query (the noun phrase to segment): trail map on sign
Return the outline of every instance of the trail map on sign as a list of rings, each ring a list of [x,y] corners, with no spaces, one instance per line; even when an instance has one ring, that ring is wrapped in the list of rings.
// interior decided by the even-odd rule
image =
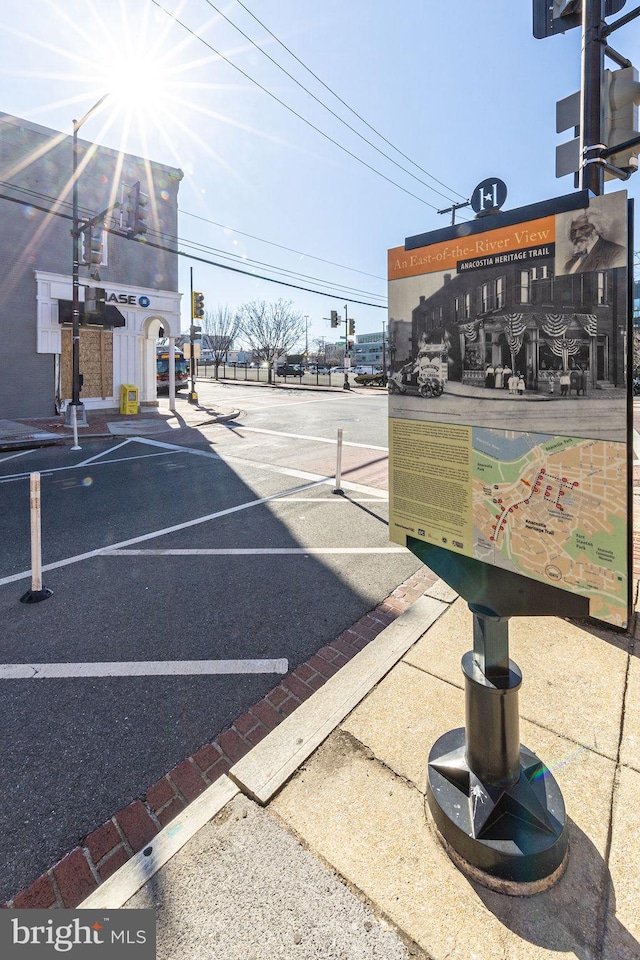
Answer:
[[[474,428],[472,444],[472,498],[473,554],[475,558],[565,589],[589,595],[591,616],[624,626],[627,617],[626,546],[627,489],[626,484],[626,448],[624,443],[500,431]]]

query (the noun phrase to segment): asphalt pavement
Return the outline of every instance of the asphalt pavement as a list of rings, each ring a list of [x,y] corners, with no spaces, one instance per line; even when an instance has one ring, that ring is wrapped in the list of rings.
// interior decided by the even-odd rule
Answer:
[[[0,816],[0,889],[4,898],[30,903],[34,889],[63,890],[61,903],[78,903],[93,875],[105,878],[204,786],[249,749],[395,616],[395,610],[377,608],[421,567],[414,555],[387,542],[386,467],[362,444],[348,449],[343,497],[334,496],[335,442],[323,442],[311,465],[323,472],[296,469],[300,448],[314,443],[268,437],[268,459],[263,433],[247,434],[248,450],[231,465],[216,453],[216,441],[243,442],[225,426],[238,411],[190,407],[182,400],[177,415],[90,419],[76,451],[67,432],[61,444],[6,449],[0,467],[5,510],[3,555],[0,567],[0,609],[4,626],[0,667],[4,713],[12,738],[3,760],[5,799]],[[36,605],[18,602],[29,586],[29,477],[36,471],[41,476],[43,580],[52,597]],[[390,601],[400,610],[410,602],[402,597]]]

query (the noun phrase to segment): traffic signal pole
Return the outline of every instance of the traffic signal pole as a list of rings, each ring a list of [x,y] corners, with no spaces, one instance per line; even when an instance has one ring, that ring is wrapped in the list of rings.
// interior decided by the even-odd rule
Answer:
[[[581,102],[580,111],[581,118],[580,129],[580,189],[587,189],[595,196],[602,195],[604,188],[604,167],[599,161],[602,145],[602,82],[603,78],[605,41],[604,0],[582,0]]]
[[[343,389],[350,390],[348,370],[348,363],[350,363],[350,357],[348,347],[348,308],[346,303],[344,307],[345,311],[345,339],[344,362],[344,378]]]
[[[197,396],[195,386],[195,364],[194,327],[195,322],[194,313],[194,300],[193,277],[193,266],[190,269],[190,300],[191,308],[190,312],[191,316],[190,329],[190,379],[191,383],[189,393],[189,402],[193,403],[197,401]]]

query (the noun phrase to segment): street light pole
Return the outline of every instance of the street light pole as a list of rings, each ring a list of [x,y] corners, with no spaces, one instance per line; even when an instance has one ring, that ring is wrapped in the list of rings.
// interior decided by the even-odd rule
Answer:
[[[344,361],[344,378],[343,389],[348,390],[350,389],[349,378],[350,356],[348,348],[348,307],[346,303],[344,307],[345,311],[345,338]]]
[[[73,411],[75,411],[75,422],[79,425],[86,425],[86,411],[80,400],[80,372],[79,343],[80,337],[79,304],[80,231],[79,226],[78,177],[78,131],[84,123],[101,105],[110,94],[106,93],[80,120],[73,120],[72,177],[72,227],[73,249],[72,282],[72,399],[71,403],[67,408],[65,422],[70,426],[73,422]]]
[[[383,332],[382,341],[382,360],[383,374],[386,378],[386,360],[385,337],[385,329],[386,321],[382,321]]]

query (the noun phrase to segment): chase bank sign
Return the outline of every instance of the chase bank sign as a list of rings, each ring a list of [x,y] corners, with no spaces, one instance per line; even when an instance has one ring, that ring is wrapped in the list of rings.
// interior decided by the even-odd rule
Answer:
[[[144,295],[127,294],[123,293],[118,294],[112,292],[106,294],[105,301],[107,303],[139,306],[144,308],[149,307],[151,302],[149,297]]]

